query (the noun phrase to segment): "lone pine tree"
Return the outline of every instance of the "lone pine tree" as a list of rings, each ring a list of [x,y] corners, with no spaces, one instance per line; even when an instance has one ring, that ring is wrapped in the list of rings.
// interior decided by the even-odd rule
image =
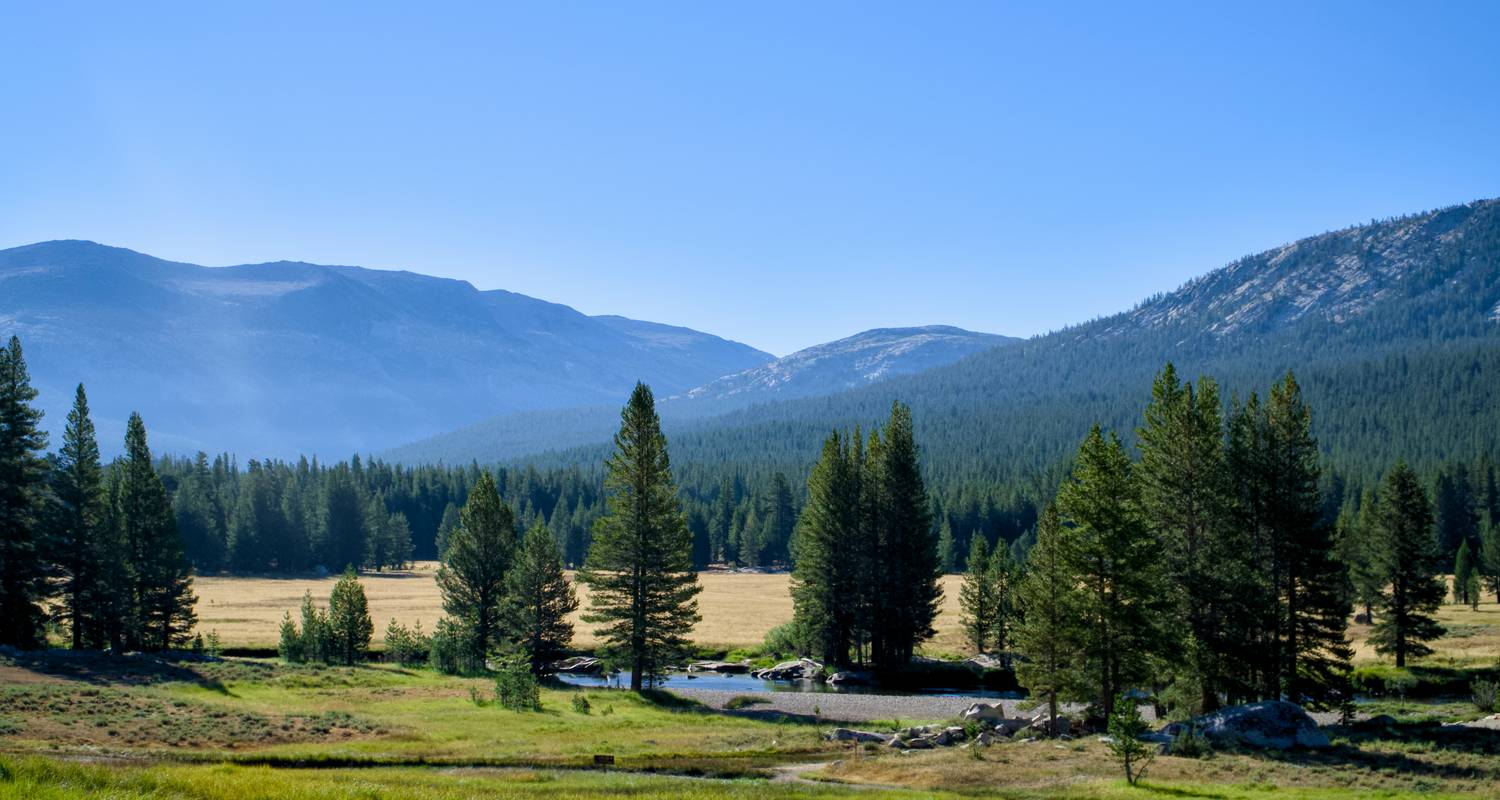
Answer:
[[[696,598],[701,588],[692,569],[692,536],[682,512],[670,468],[667,446],[649,387],[639,382],[622,412],[620,428],[614,438],[614,452],[606,463],[607,513],[595,523],[592,545],[580,577],[591,589],[591,607],[583,620],[601,625],[607,658],[631,667],[631,689],[638,691],[662,674],[690,646],[685,634],[700,620]]]

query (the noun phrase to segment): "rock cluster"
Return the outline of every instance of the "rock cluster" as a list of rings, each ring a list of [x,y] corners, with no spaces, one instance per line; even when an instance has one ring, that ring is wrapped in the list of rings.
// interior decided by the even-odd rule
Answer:
[[[1326,749],[1332,746],[1328,737],[1302,707],[1286,701],[1266,701],[1258,703],[1229,707],[1194,718],[1192,724],[1196,731],[1214,744],[1276,750],[1311,749]],[[1166,727],[1162,732],[1174,737],[1186,731],[1188,727],[1182,723],[1175,723]]]

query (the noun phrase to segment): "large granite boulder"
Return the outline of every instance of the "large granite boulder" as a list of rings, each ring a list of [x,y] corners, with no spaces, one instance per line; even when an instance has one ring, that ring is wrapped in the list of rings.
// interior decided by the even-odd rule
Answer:
[[[1296,704],[1284,701],[1267,701],[1253,704],[1228,707],[1215,712],[1196,717],[1193,721],[1196,730],[1214,744],[1276,750],[1311,749],[1324,749],[1332,747],[1328,737],[1306,711]],[[1175,723],[1163,731],[1175,737],[1185,730],[1183,723]]]

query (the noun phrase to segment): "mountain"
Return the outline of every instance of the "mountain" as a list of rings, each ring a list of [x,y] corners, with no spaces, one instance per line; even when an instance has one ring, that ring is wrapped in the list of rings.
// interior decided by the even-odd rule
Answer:
[[[174,262],[86,241],[54,241],[0,251],[0,335],[21,335],[49,428],[60,429],[77,382],[84,382],[107,445],[117,438],[131,409],[142,412],[160,451],[233,450],[245,456],[339,455],[382,448],[502,413],[611,402],[625,395],[639,378],[672,393],[773,360],[763,351],[688,329],[612,317],[589,317],[571,308],[506,291],[479,291],[466,282],[404,272],[284,262],[213,268]]]
[[[843,339],[810,347],[769,363],[721,378],[685,393],[684,398],[696,401],[723,401],[743,405],[753,403],[829,394],[862,386],[899,375],[913,374],[954,362],[980,351],[1019,340],[1013,337],[973,332],[951,326],[932,325],[919,327],[872,329]]]
[[[1314,429],[1326,453],[1345,468],[1369,471],[1400,456],[1419,463],[1500,453],[1500,309],[1500,201],[1486,200],[1316,235],[1236,261],[1121,313],[975,354],[954,363],[825,396],[758,404],[708,418],[667,420],[675,464],[737,464],[754,469],[802,470],[815,456],[828,430],[882,419],[894,399],[912,405],[929,470],[937,477],[967,480],[1020,479],[1063,462],[1096,420],[1130,440],[1156,372],[1170,359],[1186,377],[1208,374],[1220,379],[1225,399],[1260,391],[1292,368],[1314,410]],[[537,424],[527,430],[526,441],[582,446],[586,431],[563,424],[549,432]],[[538,463],[591,463],[601,457],[603,446],[586,446],[538,459]],[[491,429],[491,458],[518,458],[514,431]]]
[[[734,373],[658,402],[658,411],[669,425],[714,416],[753,404],[832,394],[898,376],[918,373],[938,365],[949,364],[986,349],[1020,341],[1013,337],[973,332],[950,326],[931,326],[873,329],[829,343],[816,345],[762,365]],[[475,460],[487,462],[579,446],[608,438],[618,425],[619,408],[617,404],[505,414],[385,451],[381,456],[405,463],[438,462],[460,464]],[[637,326],[652,325],[619,318],[601,318],[644,334]],[[668,338],[677,330],[653,325],[652,332]]]

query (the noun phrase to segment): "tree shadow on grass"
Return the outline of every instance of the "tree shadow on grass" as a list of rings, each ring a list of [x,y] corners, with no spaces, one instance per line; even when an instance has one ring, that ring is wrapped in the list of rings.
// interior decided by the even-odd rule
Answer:
[[[1433,723],[1398,723],[1376,729],[1357,729],[1343,731],[1349,739],[1328,750],[1311,752],[1264,752],[1260,757],[1287,763],[1355,768],[1374,771],[1391,770],[1403,774],[1452,779],[1487,779],[1500,782],[1500,737],[1500,730]],[[1437,751],[1484,757],[1463,763],[1442,763],[1422,759],[1400,749],[1378,750],[1362,746],[1384,743],[1408,746],[1419,752]]]
[[[16,668],[40,675],[97,685],[125,684],[140,685],[175,682],[192,684],[228,696],[233,695],[219,677],[205,673],[203,667],[214,662],[192,657],[167,654],[131,654],[115,656],[96,651],[45,650],[41,651],[10,651],[0,655],[0,665],[7,661]]]

